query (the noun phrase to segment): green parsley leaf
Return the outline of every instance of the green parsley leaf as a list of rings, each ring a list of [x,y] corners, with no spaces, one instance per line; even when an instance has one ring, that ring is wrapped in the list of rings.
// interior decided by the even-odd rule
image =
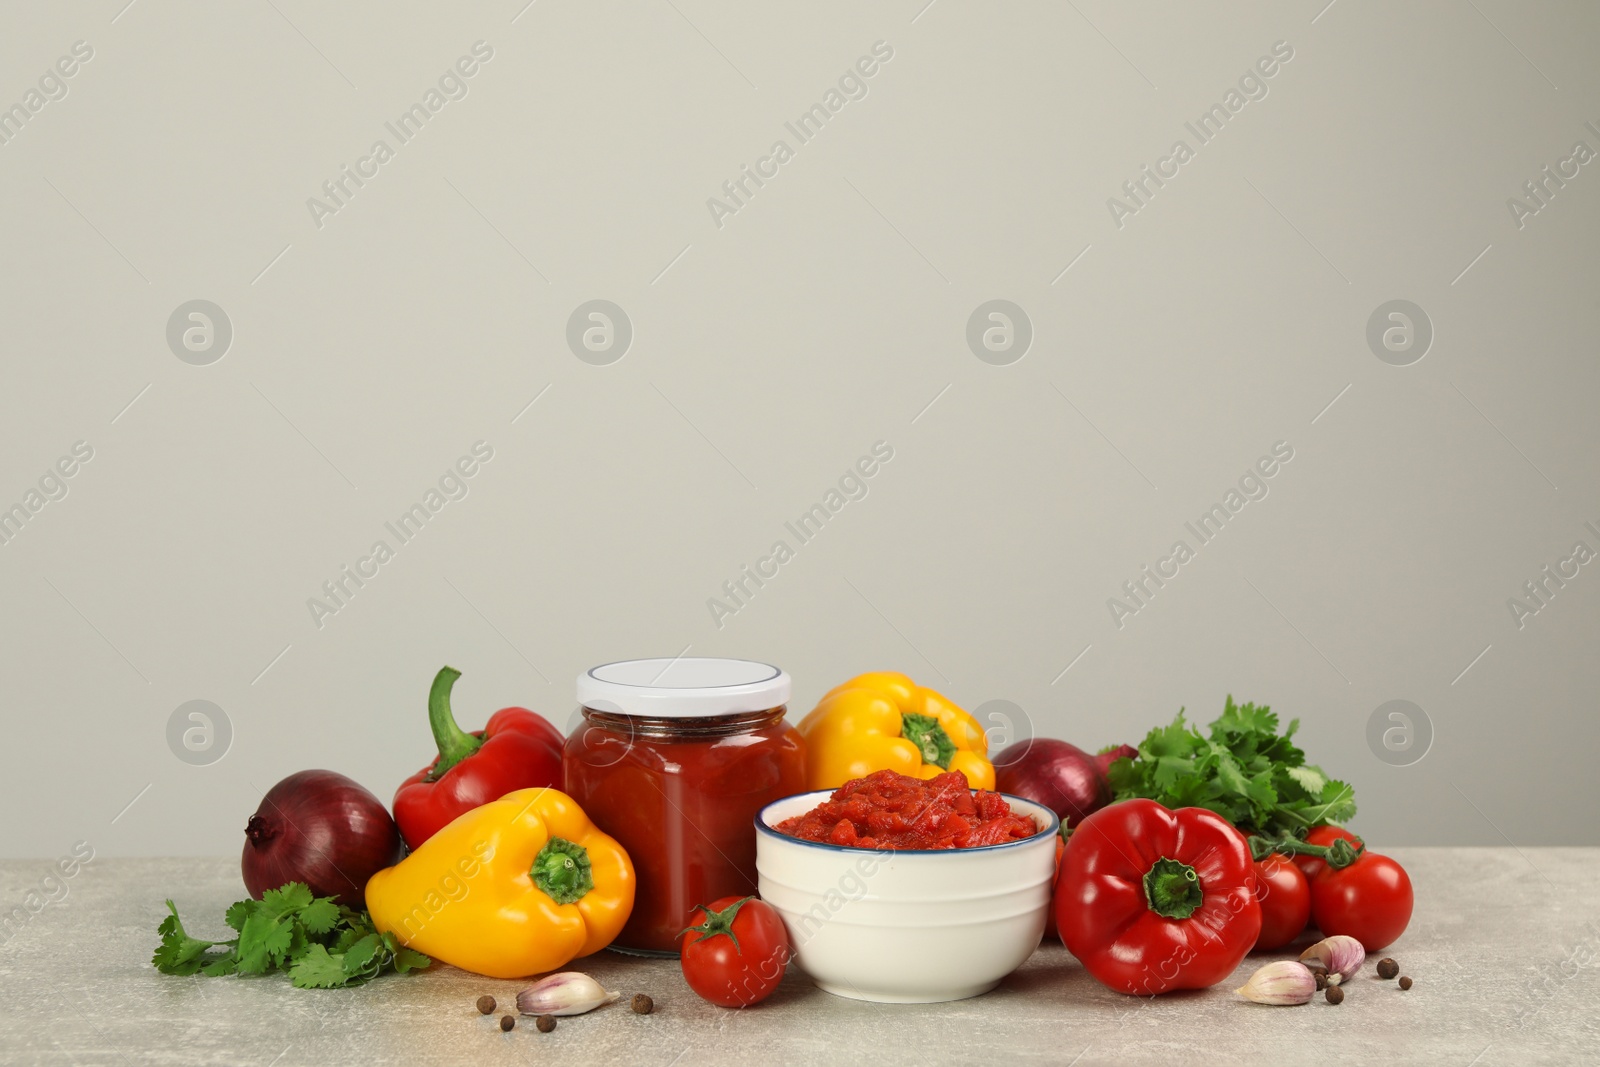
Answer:
[[[228,908],[224,918],[230,928],[238,932],[237,939],[215,942],[192,937],[184,930],[173,902],[167,901],[169,913],[157,929],[162,939],[152,958],[153,965],[167,974],[218,976],[288,972],[294,986],[301,988],[331,988],[357,984],[390,970],[405,974],[428,967],[432,961],[425,955],[402,947],[392,934],[375,930],[368,913],[337,904],[332,898],[316,898],[303,883],[291,883],[263,894],[262,899],[239,901]]]
[[[1218,755],[1214,770],[1219,784],[1226,794],[1242,796],[1247,795],[1247,782],[1238,762],[1231,753],[1223,752]]]
[[[1209,727],[1213,738],[1222,733],[1277,735],[1277,716],[1267,707],[1256,708],[1252,703],[1236,707],[1230,694],[1226,699],[1224,713]]]
[[[245,921],[259,902],[253,899],[236,902],[227,909],[225,920],[228,926],[237,932],[242,930]]]
[[[230,975],[237,973],[237,960],[233,953],[216,958],[212,962],[201,968],[199,973],[211,977]]]
[[[1156,759],[1152,776],[1155,787],[1171,790],[1179,780],[1195,776],[1198,770],[1195,760],[1176,756],[1161,756]]]
[[[185,930],[173,902],[169,899],[166,903],[170,913],[157,928],[162,940],[152,956],[152,964],[163,973],[178,975],[191,975],[199,971],[211,961],[207,957],[208,951],[214,947],[231,945],[231,942],[216,942],[190,937]]]
[[[402,947],[395,951],[393,960],[395,968],[399,973],[408,973],[414,970],[420,970],[429,967],[433,962],[431,958],[421,953],[406,947]]]
[[[1274,778],[1272,770],[1268,768],[1259,772],[1249,780],[1247,790],[1250,801],[1260,810],[1269,811],[1278,805],[1279,799],[1273,783]]]
[[[313,900],[311,892],[305,884],[297,882],[291,882],[275,889],[268,889],[262,894],[261,903],[263,908],[270,909],[277,915],[287,915],[309,906]]]
[[[347,926],[340,929],[337,936],[329,947],[331,952],[335,954],[341,954],[347,952],[356,943],[372,933],[371,928],[364,926]]]
[[[353,976],[361,974],[368,964],[385,951],[383,942],[378,934],[367,934],[343,953],[343,966],[346,975]]]
[[[266,909],[250,914],[241,930],[237,949],[240,972],[248,974],[265,973],[281,965],[288,954],[293,938],[292,920],[273,916]]]
[[[1320,768],[1306,763],[1304,752],[1291,741],[1300,723],[1294,719],[1279,733],[1279,718],[1269,707],[1235,703],[1229,694],[1222,714],[1208,726],[1205,737],[1186,723],[1182,709],[1170,724],[1152,729],[1138,747],[1138,756],[1113,763],[1107,775],[1117,801],[1142,796],[1171,807],[1196,806],[1215,811],[1246,831],[1271,836],[1301,832],[1317,824],[1346,822],[1355,812],[1353,793],[1348,784],[1328,778]]]
[[[1197,746],[1200,737],[1184,722],[1184,713],[1181,709],[1169,726],[1153,729],[1139,747],[1141,758],[1154,759],[1164,756],[1188,756]]]
[[[349,979],[340,956],[331,955],[324,946],[315,943],[289,967],[292,984],[298,988],[334,988],[346,985]]]
[[[332,931],[340,923],[341,913],[339,906],[330,898],[319,898],[301,908],[298,916],[300,923],[304,926],[307,933],[315,935],[323,935]]]
[[[1298,799],[1320,798],[1328,780],[1318,768],[1310,766],[1287,767],[1283,775],[1304,795]]]

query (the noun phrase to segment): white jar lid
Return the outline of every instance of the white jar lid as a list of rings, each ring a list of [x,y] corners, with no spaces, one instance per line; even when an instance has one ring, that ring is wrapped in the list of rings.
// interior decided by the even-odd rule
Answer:
[[[754,661],[703,657],[628,660],[598,666],[578,676],[576,687],[578,703],[593,710],[656,718],[700,718],[768,710],[788,703],[793,686],[789,674],[774,666]]]

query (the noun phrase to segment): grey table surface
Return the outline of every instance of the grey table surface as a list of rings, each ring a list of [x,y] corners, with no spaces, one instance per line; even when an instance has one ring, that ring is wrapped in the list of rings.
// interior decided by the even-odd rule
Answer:
[[[1592,1009],[1600,989],[1600,849],[1389,849],[1411,872],[1419,902],[1410,930],[1388,951],[1417,982],[1408,993],[1363,972],[1342,1004],[1271,1008],[1248,1004],[1230,992],[1252,968],[1277,955],[1247,958],[1234,980],[1209,990],[1142,999],[1120,996],[1099,986],[1059,944],[1044,946],[994,992],[968,1001],[926,1006],[876,1005],[837,998],[814,988],[793,968],[770,1000],[745,1012],[725,1010],[699,1000],[685,985],[675,961],[645,961],[603,952],[577,964],[614,988],[653,995],[658,1011],[638,1017],[621,1004],[563,1022],[548,1036],[525,1024],[505,1035],[472,1004],[484,992],[507,1004],[526,982],[489,980],[442,965],[413,977],[389,976],[352,990],[297,990],[282,978],[163,977],[148,964],[167,896],[175,898],[193,934],[221,931],[224,907],[245,894],[233,859],[95,859],[66,884],[67,894],[13,929],[0,951],[0,1061],[9,1064],[238,1064],[280,1067],[340,1064],[523,1064],[557,1058],[566,1067],[581,1065],[927,1063],[1230,1064],[1298,1061],[1349,1064],[1412,1062],[1460,1065],[1600,1062],[1600,1014]],[[46,892],[48,860],[0,862],[0,912]]]

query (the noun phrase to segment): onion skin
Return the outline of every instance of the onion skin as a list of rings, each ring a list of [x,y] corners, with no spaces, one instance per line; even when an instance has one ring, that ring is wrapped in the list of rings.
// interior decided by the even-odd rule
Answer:
[[[295,881],[306,883],[315,897],[332,896],[347,907],[363,908],[365,884],[373,874],[400,861],[404,852],[399,831],[384,805],[375,795],[345,775],[325,770],[306,770],[290,775],[270,789],[248,822],[241,866],[244,884],[253,897],[260,899],[265,891]]]
[[[1018,741],[993,757],[997,791],[1022,797],[1051,808],[1069,829],[1075,829],[1081,821],[1112,802],[1111,790],[1092,755],[1065,741],[1043,738]]]

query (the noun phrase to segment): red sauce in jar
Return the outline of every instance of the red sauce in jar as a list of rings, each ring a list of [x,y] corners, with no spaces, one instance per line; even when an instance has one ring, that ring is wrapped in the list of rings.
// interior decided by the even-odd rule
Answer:
[[[692,909],[722,897],[754,895],[757,891],[754,818],[767,803],[804,791],[803,744],[797,731],[784,721],[784,706],[758,712],[694,719],[655,719],[584,708],[585,720],[568,739],[564,759],[564,786],[596,825],[621,843],[632,860],[638,881],[631,918],[611,947],[647,954],[678,955],[680,934],[692,923]]]
[[[886,769],[843,784],[827,800],[805,814],[785,820],[776,827],[779,832],[805,840],[878,850],[923,849],[930,850],[970,848],[1024,839],[1041,832],[1032,818],[1013,812],[1004,796],[985,790],[971,791],[963,774],[952,771],[924,781]]]

